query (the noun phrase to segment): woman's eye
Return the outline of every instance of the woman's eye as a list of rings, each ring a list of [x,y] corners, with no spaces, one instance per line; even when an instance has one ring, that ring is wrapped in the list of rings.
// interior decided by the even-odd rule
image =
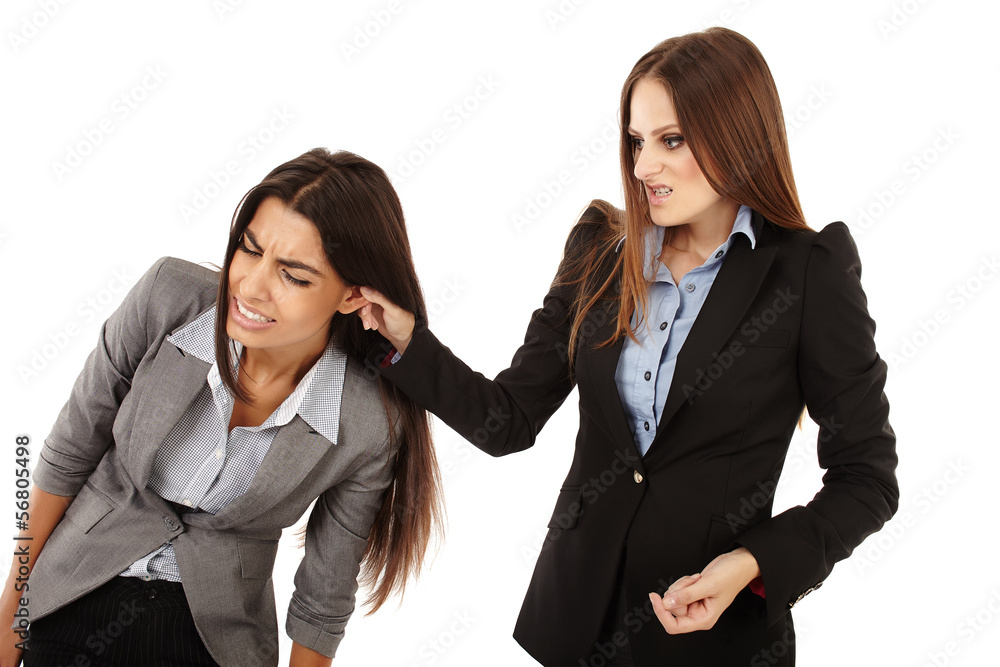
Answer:
[[[241,237],[238,245],[238,249],[247,254],[251,256],[260,256],[260,253],[255,251],[251,250],[246,244],[245,238]]]
[[[309,281],[299,279],[294,277],[286,271],[282,269],[282,274],[285,280],[294,285],[302,287],[313,284]],[[245,237],[241,237],[238,244],[238,249],[242,252],[253,257],[260,257],[262,253],[250,249],[246,243]]]
[[[667,145],[668,149],[673,149],[679,147],[684,141],[684,137],[677,135],[672,135],[674,136],[665,137],[663,142]]]
[[[633,150],[637,150],[642,148],[643,140],[637,137],[631,137],[631,141]]]
[[[292,276],[286,272],[283,273],[286,279],[291,283],[297,286],[307,286],[311,284],[309,281],[297,279]]]

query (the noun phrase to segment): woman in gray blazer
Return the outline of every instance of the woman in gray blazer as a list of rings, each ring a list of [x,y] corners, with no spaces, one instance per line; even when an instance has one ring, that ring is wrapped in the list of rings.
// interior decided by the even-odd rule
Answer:
[[[279,537],[316,500],[305,531],[305,554],[296,574],[285,628],[293,642],[292,665],[329,665],[354,607],[359,569],[371,590],[368,601],[375,610],[419,570],[428,539],[439,520],[439,476],[425,411],[364,366],[364,354],[379,337],[351,313],[368,303],[356,286],[374,284],[413,312],[426,312],[410,253],[400,202],[382,169],[354,154],[315,149],[276,168],[246,195],[235,213],[221,274],[172,257],[156,261],[104,325],[97,344],[38,456],[29,503],[29,528],[21,533],[24,557],[15,559],[0,605],[5,623],[0,665],[17,665],[28,636],[25,665],[275,665],[279,654],[272,573]]]

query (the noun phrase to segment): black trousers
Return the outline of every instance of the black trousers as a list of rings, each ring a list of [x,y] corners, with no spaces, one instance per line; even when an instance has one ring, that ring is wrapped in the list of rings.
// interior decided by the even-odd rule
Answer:
[[[147,581],[132,577],[116,576],[106,584],[55,612],[30,624],[27,650],[24,654],[24,667],[92,667],[108,665],[134,667],[157,666],[217,666],[198,635],[181,583],[155,580]]]

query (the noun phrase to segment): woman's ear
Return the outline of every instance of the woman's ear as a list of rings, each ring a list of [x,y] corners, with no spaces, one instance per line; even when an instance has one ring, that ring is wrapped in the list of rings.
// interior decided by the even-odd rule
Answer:
[[[349,292],[340,305],[338,311],[344,314],[349,314],[370,303],[361,293],[359,285],[348,288]]]

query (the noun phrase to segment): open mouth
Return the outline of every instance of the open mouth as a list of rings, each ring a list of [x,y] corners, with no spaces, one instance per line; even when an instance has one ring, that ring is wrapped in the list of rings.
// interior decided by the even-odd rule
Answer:
[[[276,321],[247,309],[237,299],[236,302],[237,307],[240,313],[252,321],[260,323],[266,323]]]
[[[662,186],[652,187],[647,185],[647,195],[650,205],[659,205],[666,201],[671,195],[673,191],[669,186]]]

